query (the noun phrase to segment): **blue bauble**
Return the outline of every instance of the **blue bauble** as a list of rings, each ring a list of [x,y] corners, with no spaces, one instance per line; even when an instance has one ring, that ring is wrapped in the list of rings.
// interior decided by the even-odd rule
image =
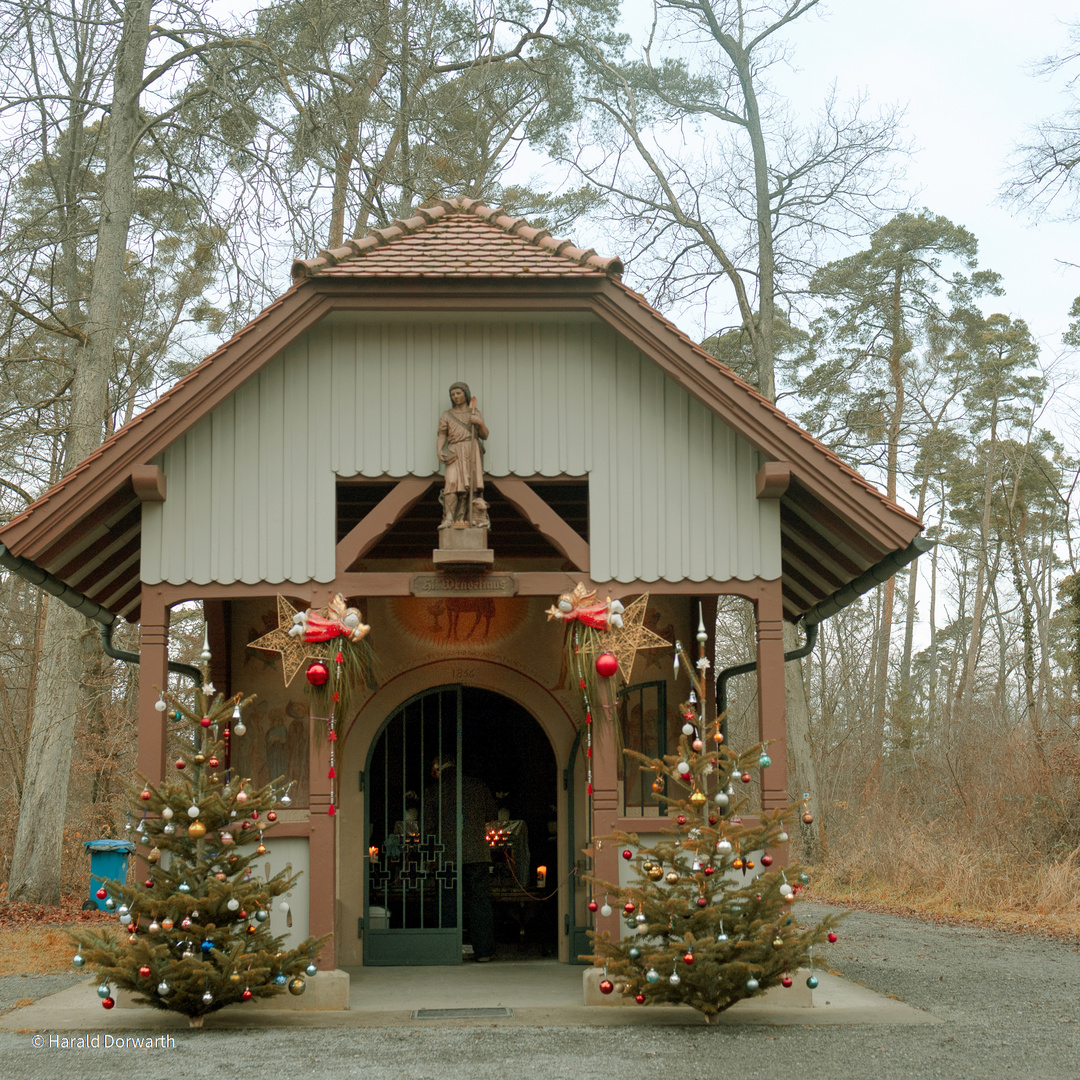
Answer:
[[[213,942],[208,939],[201,942],[201,950],[204,955],[209,955],[213,947]]]
[[[630,959],[635,960],[639,959],[641,955],[641,951],[638,947],[634,946],[629,949],[628,954]]]
[[[305,969],[305,974],[309,977],[313,977],[317,975],[318,971],[317,967],[313,963],[309,963],[309,965]]]
[[[288,982],[287,976],[283,973],[278,973],[274,978],[274,983],[279,986],[286,986]]]
[[[646,978],[647,982],[652,983],[658,982],[660,977],[658,972],[654,969],[650,969],[646,974]]]
[[[103,983],[98,986],[97,991],[99,998],[104,999],[109,997],[111,992],[108,983]]]
[[[814,976],[812,975],[807,978],[806,983],[807,987],[812,990],[817,988],[819,984],[819,980]]]
[[[261,909],[256,912],[255,918],[257,922],[264,922],[269,918],[268,914],[265,910]]]

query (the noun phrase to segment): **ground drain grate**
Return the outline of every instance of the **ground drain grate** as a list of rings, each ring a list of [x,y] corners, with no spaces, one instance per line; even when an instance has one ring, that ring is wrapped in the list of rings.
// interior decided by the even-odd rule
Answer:
[[[431,1009],[419,1009],[413,1012],[413,1019],[434,1019],[511,1018],[515,1015],[512,1009],[504,1007],[496,1008],[453,1008]]]

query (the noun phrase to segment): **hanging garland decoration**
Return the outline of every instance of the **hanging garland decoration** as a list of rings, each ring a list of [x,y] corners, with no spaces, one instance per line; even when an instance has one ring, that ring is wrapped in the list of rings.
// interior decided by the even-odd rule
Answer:
[[[377,686],[375,654],[367,638],[371,628],[363,623],[359,609],[347,605],[341,594],[336,594],[324,609],[296,610],[284,597],[278,596],[278,627],[252,643],[248,647],[282,653],[284,682],[287,687],[307,660],[306,676],[314,715],[325,715],[330,752],[328,775],[330,782],[329,816],[336,815],[336,717],[347,713],[357,690],[363,686],[373,690]]]

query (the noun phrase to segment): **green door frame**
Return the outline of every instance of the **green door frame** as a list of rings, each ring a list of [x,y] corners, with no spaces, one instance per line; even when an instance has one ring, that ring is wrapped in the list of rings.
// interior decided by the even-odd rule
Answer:
[[[441,823],[429,821],[430,807],[423,805],[422,792],[419,818],[420,834],[413,880],[400,873],[402,922],[407,921],[410,883],[415,891],[420,925],[383,926],[384,918],[371,918],[372,878],[378,876],[385,885],[390,878],[392,861],[407,870],[401,859],[391,860],[390,840],[399,851],[399,842],[389,831],[390,809],[388,802],[383,808],[383,822],[388,831],[387,837],[372,837],[364,844],[365,854],[369,842],[380,846],[380,872],[374,874],[370,858],[364,861],[363,888],[363,949],[365,966],[459,965],[462,961],[461,817],[461,767],[452,770],[457,810],[455,824],[456,843],[452,863],[437,849]],[[415,704],[420,706],[420,746],[404,749],[419,754],[422,776],[426,771],[426,760],[433,752],[441,761],[452,755],[460,767],[462,746],[462,685],[456,684],[430,688],[409,698],[384,721],[371,744],[366,763],[364,821],[371,826],[372,764],[380,743],[395,722],[406,723],[406,711]],[[435,898],[441,897],[444,873],[454,873],[456,916],[454,927],[425,926],[424,886],[430,876],[435,878]],[[423,704],[434,696],[437,701],[438,745],[425,746]],[[444,698],[451,698],[455,714],[453,747],[445,745],[442,735],[446,718],[443,714]],[[442,814],[441,788],[436,813]],[[405,818],[403,792],[401,818]],[[386,906],[387,918],[395,918]],[[402,761],[403,776],[408,761]],[[441,910],[437,898],[434,911]],[[389,772],[389,763],[384,763],[384,771]],[[438,864],[438,876],[431,868]],[[400,844],[406,845],[402,834]]]

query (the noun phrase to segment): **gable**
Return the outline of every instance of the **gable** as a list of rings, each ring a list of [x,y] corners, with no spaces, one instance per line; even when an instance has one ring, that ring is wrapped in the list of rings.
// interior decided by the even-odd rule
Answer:
[[[634,581],[772,578],[780,574],[779,510],[775,501],[755,498],[754,479],[761,456],[644,356],[596,318],[367,318],[341,315],[329,319],[297,339],[157,458],[168,482],[168,501],[144,508],[142,576],[147,583],[332,582],[335,572],[337,482],[353,477],[371,480],[439,476],[434,449],[437,424],[452,381],[468,381],[491,430],[484,466],[488,477],[588,477],[591,574],[595,580]],[[490,540],[499,557],[498,531]]]

